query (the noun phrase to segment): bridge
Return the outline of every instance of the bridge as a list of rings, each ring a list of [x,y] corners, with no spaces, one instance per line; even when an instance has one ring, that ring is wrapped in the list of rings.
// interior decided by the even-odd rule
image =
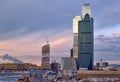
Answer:
[[[77,75],[76,79],[79,80],[85,78],[116,78],[120,79],[120,71],[77,71]]]

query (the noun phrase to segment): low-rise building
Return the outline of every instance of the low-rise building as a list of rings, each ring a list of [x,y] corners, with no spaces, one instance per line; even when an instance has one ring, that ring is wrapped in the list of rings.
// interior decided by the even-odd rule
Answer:
[[[5,70],[23,70],[36,69],[40,69],[40,66],[34,65],[36,64],[24,63],[20,64],[16,63],[2,63],[4,64],[0,64],[0,67]]]
[[[51,71],[53,71],[57,72],[59,69],[59,63],[51,63]]]
[[[77,69],[76,64],[76,60],[74,58],[64,57],[63,59],[62,57],[61,66],[61,70],[63,71],[63,75],[70,75],[71,73],[76,71]]]

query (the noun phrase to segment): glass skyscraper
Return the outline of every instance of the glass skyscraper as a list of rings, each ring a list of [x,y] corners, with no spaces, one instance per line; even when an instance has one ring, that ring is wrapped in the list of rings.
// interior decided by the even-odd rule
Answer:
[[[92,19],[91,14],[90,10],[91,12],[90,8],[91,9],[89,4],[84,4],[82,8],[82,18],[78,23],[78,65],[79,69],[83,69],[92,70],[93,68],[93,60],[94,54],[94,50],[93,46],[94,48],[93,41],[93,17]]]
[[[74,37],[73,50],[73,58],[78,59],[78,23],[81,19],[81,16],[76,16],[73,20],[73,33]]]

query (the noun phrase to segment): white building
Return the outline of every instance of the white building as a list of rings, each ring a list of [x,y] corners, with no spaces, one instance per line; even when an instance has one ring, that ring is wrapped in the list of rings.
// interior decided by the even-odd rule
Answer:
[[[75,18],[73,20],[73,33],[74,37],[73,50],[73,58],[76,58],[77,60],[78,56],[78,23],[81,19],[81,16],[75,16]]]

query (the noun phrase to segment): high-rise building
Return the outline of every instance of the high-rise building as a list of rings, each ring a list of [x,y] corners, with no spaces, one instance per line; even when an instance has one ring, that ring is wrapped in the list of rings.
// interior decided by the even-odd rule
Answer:
[[[70,49],[70,57],[73,58],[73,49],[74,48]]]
[[[93,68],[93,55],[94,57],[93,53],[94,55],[93,44],[93,18],[91,16],[91,11],[90,4],[84,4],[82,8],[82,18],[78,23],[78,63],[79,69],[83,69],[92,70]]]
[[[50,68],[50,45],[48,43],[46,46],[45,44],[42,48],[42,66],[41,64],[42,68],[42,69],[49,70]]]
[[[78,23],[81,19],[81,17],[80,16],[76,16],[73,20],[73,33],[74,37],[73,50],[73,58],[77,59],[78,57]]]

